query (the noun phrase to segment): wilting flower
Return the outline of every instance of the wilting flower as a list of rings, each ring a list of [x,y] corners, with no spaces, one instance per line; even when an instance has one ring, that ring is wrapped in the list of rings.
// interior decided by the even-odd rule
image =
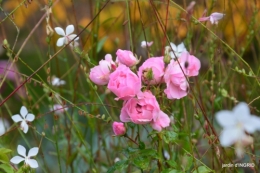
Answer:
[[[105,57],[105,60],[101,60],[99,63],[99,65],[94,67],[90,69],[90,73],[89,78],[90,76],[91,81],[98,85],[104,85],[108,84],[109,80],[109,76],[112,70],[116,68],[115,63],[113,62],[111,54],[107,54]]]
[[[54,86],[59,86],[67,84],[66,83],[66,81],[60,79],[60,78],[53,76],[52,79],[51,84]]]
[[[72,34],[74,31],[74,27],[73,25],[69,25],[66,27],[66,31],[65,31],[60,27],[55,27],[55,30],[57,34],[62,36],[64,37],[62,37],[57,40],[57,44],[55,44],[59,47],[64,46],[62,45],[67,44],[77,36],[76,34]],[[78,36],[74,41],[78,40],[79,38]]]
[[[31,157],[36,156],[38,154],[39,148],[37,147],[31,148],[29,151],[27,157],[26,154],[26,150],[22,145],[18,145],[17,150],[19,155],[22,155],[20,156],[16,156],[14,157],[9,161],[15,164],[19,164],[20,162],[24,161],[25,165],[28,166],[28,165],[32,168],[37,168],[38,166],[38,164],[36,160],[35,159],[31,159]],[[22,156],[24,157],[21,157]]]
[[[164,73],[164,69],[165,65],[163,59],[163,57],[151,57],[153,58],[148,58],[139,68],[138,72],[138,76],[141,78],[144,83],[152,85],[158,84],[162,82]],[[149,72],[151,69],[151,75]]]
[[[183,42],[177,46],[173,43],[170,43],[170,46],[166,46],[165,49],[165,54],[168,55],[173,59],[175,59],[177,57],[178,58],[180,57],[182,53],[187,51]],[[176,57],[174,56],[176,55]]]
[[[32,114],[28,113],[28,111],[26,107],[24,106],[22,106],[20,110],[20,115],[18,114],[14,115],[11,117],[14,121],[15,122],[19,122],[21,121],[20,127],[23,132],[26,133],[28,132],[29,127],[27,123],[30,122],[32,122],[35,118],[36,117]]]
[[[118,136],[124,135],[126,133],[126,129],[124,125],[124,123],[120,122],[113,122],[112,127],[115,135]]]
[[[141,43],[141,47],[146,48],[146,47],[150,47],[153,43],[153,41],[149,42],[143,41]]]
[[[115,71],[110,74],[109,78],[108,89],[114,93],[117,97],[116,100],[122,99],[120,100],[126,100],[133,97],[140,91],[141,87],[141,81],[139,77],[134,73],[130,70],[130,68],[122,64],[115,70]]]
[[[247,104],[243,102],[242,102],[238,104],[238,105],[234,107],[232,111],[224,110],[220,111],[216,113],[216,119],[219,124],[224,128],[221,134],[220,135],[220,143],[223,147],[227,147],[230,146],[235,143],[240,142],[247,141],[243,143],[247,143],[249,141],[246,132],[250,134],[254,133],[256,130],[260,130],[260,118],[256,116],[250,114],[250,112],[249,108]]]
[[[0,118],[0,136],[4,134],[9,127],[10,126],[8,121],[6,119],[2,118]]]
[[[208,21],[208,20],[213,24],[218,24],[218,21],[222,19],[223,18],[225,14],[216,12],[213,13],[209,16],[208,17],[204,17],[197,19],[201,22],[204,21]]]
[[[138,60],[131,51],[118,49],[116,53],[117,57],[117,61],[121,64],[123,64],[127,66],[128,67],[132,67],[133,65],[137,65],[135,64],[139,61]]]

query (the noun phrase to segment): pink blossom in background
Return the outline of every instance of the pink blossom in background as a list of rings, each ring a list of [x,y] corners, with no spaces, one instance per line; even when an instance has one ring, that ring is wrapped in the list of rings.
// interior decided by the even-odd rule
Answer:
[[[49,110],[56,112],[55,113],[60,115],[61,114],[62,114],[69,109],[65,106],[59,104],[55,104],[52,106],[54,107]]]
[[[105,60],[101,60],[99,63],[99,65],[94,67],[90,69],[90,76],[89,76],[91,81],[98,85],[104,85],[108,84],[109,80],[109,76],[111,72],[111,70],[115,64],[112,60],[112,56],[109,54],[108,53],[105,57]]]
[[[117,61],[121,64],[123,64],[129,67],[131,67],[135,65],[137,65],[135,64],[139,61],[138,60],[131,51],[118,49],[116,53],[117,57]]]
[[[201,66],[200,60],[194,56],[189,54],[189,52],[183,52],[180,57],[179,60],[179,62],[181,62],[182,67],[186,75],[190,77],[191,76],[197,76],[199,74],[199,70]]]
[[[164,80],[166,84],[167,88],[164,91],[167,96],[168,99],[179,99],[186,96],[188,92],[189,85],[187,81],[186,80],[185,76],[182,71],[180,67],[181,64],[183,71],[184,69],[184,62],[180,62],[180,66],[177,61],[171,60],[170,64],[167,67],[165,71]]]
[[[223,18],[225,14],[216,12],[213,13],[209,16],[208,17],[204,17],[197,19],[201,22],[204,21],[208,21],[208,20],[213,24],[218,24],[218,21],[222,19]]]
[[[147,59],[139,68],[138,72],[138,76],[141,78],[144,83],[152,85],[158,84],[162,82],[164,73],[164,69],[165,65],[163,59],[163,57],[154,57]],[[153,75],[153,80],[150,81],[146,80],[146,74],[149,69],[152,69]]]
[[[4,76],[6,76],[5,80],[10,80],[14,82],[15,86],[16,87],[17,87],[21,84],[20,80],[21,76],[19,73],[17,68],[15,64],[12,64],[11,66],[11,62],[9,62],[6,60],[1,60],[0,63],[0,76],[3,80]],[[21,87],[16,93],[21,97],[26,97],[25,87]],[[4,88],[4,85],[2,85],[0,89],[1,92]]]
[[[120,122],[113,122],[112,127],[115,135],[118,136],[124,135],[126,133],[126,129],[124,125],[124,123]]]
[[[113,92],[117,97],[116,100],[123,99],[121,100],[125,100],[129,99],[133,97],[140,91],[141,87],[141,81],[139,77],[134,73],[130,70],[130,68],[122,64],[118,66],[118,67],[114,72],[110,74],[109,79],[108,86],[107,86],[109,90]]]

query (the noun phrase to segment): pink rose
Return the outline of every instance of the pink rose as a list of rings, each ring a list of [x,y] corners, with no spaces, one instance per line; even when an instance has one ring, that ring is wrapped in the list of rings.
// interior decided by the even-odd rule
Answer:
[[[120,122],[113,122],[112,127],[115,135],[118,136],[124,135],[126,133],[126,129],[124,125],[124,123]]]
[[[177,61],[171,60],[170,64],[167,66],[164,77],[165,82],[167,86],[167,87],[164,91],[167,96],[168,99],[179,99],[186,96],[188,92],[189,85],[187,81],[186,80],[185,76],[182,71]],[[183,62],[180,62],[181,65],[184,71],[183,64]]]
[[[146,124],[150,123],[155,130],[159,131],[163,128],[169,126],[170,122],[169,118],[166,114],[161,111],[158,103],[154,95],[149,91],[144,91],[146,92],[140,92],[137,94],[137,98],[132,98],[128,100],[125,101],[122,110],[121,108],[120,120],[123,122],[132,122],[136,124]]]
[[[121,64],[123,64],[129,67],[131,67],[137,63],[138,61],[136,57],[135,57],[131,51],[118,49],[116,53],[117,57],[117,61]]]
[[[92,68],[91,67],[90,74],[89,78],[90,76],[91,81],[98,85],[105,85],[107,84],[109,80],[109,76],[111,71],[111,67],[112,69],[114,65],[115,66],[114,62],[112,60],[112,56],[109,54],[108,53],[105,57],[105,60],[101,60],[99,63],[99,65]]]
[[[157,117],[157,115],[160,110],[159,105],[154,95],[152,95],[152,93],[148,91],[144,92],[145,93],[139,92],[138,94],[138,98],[132,98],[124,102],[123,108],[122,108],[120,116],[120,120],[123,122],[132,122],[136,124],[145,124],[149,123],[154,119],[152,118]]]
[[[170,119],[167,114],[166,114],[162,111],[160,111],[157,117],[153,119],[153,121],[151,123],[152,128],[158,131],[159,131],[163,130],[161,129],[167,127],[170,125]]]
[[[183,52],[181,55],[181,57],[179,59],[180,62],[184,63],[184,65],[182,67],[184,70],[187,76],[197,76],[199,74],[199,70],[201,66],[200,60],[194,56],[189,54],[188,52]]]
[[[163,59],[163,57],[153,57],[148,59],[139,67],[138,74],[140,78],[141,78],[144,83],[152,85],[158,84],[162,82],[164,73],[164,69],[165,65]],[[149,70],[152,70],[152,80],[149,79]]]
[[[121,100],[126,100],[132,97],[133,97],[140,91],[141,87],[141,81],[138,76],[129,69],[129,67],[125,67],[127,66],[121,64],[114,72],[110,74],[108,86],[108,89],[114,93],[117,97],[116,100],[123,99]]]

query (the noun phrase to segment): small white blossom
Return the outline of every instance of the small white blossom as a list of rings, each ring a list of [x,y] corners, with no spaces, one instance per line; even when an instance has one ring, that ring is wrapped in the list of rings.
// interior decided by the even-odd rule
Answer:
[[[53,111],[57,114],[63,114],[66,110],[67,112],[68,108],[63,106],[59,104],[55,104],[52,106],[54,107],[49,110]]]
[[[62,37],[57,40],[57,44],[55,44],[59,47],[63,46],[63,45],[67,44],[77,36],[76,34],[72,34],[74,31],[74,27],[73,25],[69,25],[66,27],[66,31],[65,31],[60,27],[55,27],[55,30],[57,34],[62,36],[64,37]],[[74,41],[78,40],[79,38],[78,36]]]
[[[199,18],[198,20],[202,22],[203,21],[207,21],[208,19],[211,23],[212,24],[216,24],[217,25],[219,20],[221,20],[224,16],[226,14],[215,12],[210,15],[211,16]]]
[[[26,133],[28,132],[29,127],[27,123],[28,122],[32,122],[35,118],[36,117],[32,114],[28,113],[28,111],[26,107],[24,106],[22,106],[20,110],[20,115],[18,114],[12,116],[13,121],[16,122],[16,123],[21,121],[20,127],[23,132]]]
[[[177,46],[173,43],[170,43],[170,46],[166,46],[165,49],[165,54],[167,54],[173,59],[177,58],[174,56],[176,55],[178,59],[179,58],[183,52],[187,51],[183,42]]]
[[[66,83],[66,81],[62,80],[57,77],[53,76],[52,79],[51,84],[54,86],[59,86],[67,84]]]
[[[31,157],[36,156],[38,154],[39,148],[37,147],[35,147],[29,150],[28,155],[27,157],[26,155],[26,151],[25,147],[21,146],[23,145],[18,145],[17,150],[19,155],[22,155],[20,156],[16,156],[14,157],[9,161],[15,164],[19,164],[20,162],[24,161],[25,165],[28,166],[28,165],[32,168],[37,168],[38,166],[38,164],[36,160],[35,159],[31,159]],[[22,156],[24,157],[21,157]]]
[[[153,43],[153,41],[149,42],[143,41],[141,43],[141,47],[146,48],[146,47],[150,47]]]
[[[220,135],[220,142],[223,147],[227,147],[230,146],[235,143],[239,142],[248,143],[248,135],[244,132],[246,132],[250,134],[254,133],[256,130],[260,130],[260,118],[256,116],[251,115],[250,112],[249,108],[247,104],[242,102],[243,103],[239,103],[236,107],[234,107],[232,111],[224,110],[220,111],[216,113],[216,119],[220,125],[224,128],[221,134]]]
[[[7,130],[9,127],[10,126],[8,121],[6,119],[2,118],[0,118],[0,136],[4,134]]]

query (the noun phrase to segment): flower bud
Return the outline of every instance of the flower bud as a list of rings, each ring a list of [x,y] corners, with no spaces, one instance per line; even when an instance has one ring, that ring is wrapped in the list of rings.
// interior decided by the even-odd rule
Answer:
[[[117,136],[121,136],[125,134],[126,132],[126,127],[125,129],[124,123],[120,122],[113,122],[113,123],[112,127],[115,135]]]

